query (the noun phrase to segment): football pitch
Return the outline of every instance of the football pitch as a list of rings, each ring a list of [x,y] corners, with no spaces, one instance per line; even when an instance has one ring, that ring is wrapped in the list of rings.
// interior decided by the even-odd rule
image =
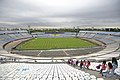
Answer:
[[[16,49],[23,50],[43,50],[58,49],[65,49],[76,48],[87,47],[91,47],[96,46],[96,44],[89,42],[88,41],[77,38],[36,38],[32,39],[28,41],[22,43],[17,46]]]

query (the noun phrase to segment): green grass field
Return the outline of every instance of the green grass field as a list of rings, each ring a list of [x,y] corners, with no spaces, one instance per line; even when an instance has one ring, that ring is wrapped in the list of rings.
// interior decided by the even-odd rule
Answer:
[[[96,46],[96,44],[83,40],[82,40],[78,38],[36,38],[31,40],[30,40],[26,42],[24,42],[17,46],[16,49],[25,50],[33,49],[36,50],[41,50],[56,49],[61,49],[76,48],[87,47]]]

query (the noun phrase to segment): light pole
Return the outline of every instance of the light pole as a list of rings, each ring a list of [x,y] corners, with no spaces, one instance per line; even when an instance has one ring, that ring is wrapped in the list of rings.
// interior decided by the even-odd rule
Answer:
[[[28,33],[31,34],[30,31],[30,25],[28,25]]]
[[[79,26],[77,26],[76,29],[76,38],[79,32]]]

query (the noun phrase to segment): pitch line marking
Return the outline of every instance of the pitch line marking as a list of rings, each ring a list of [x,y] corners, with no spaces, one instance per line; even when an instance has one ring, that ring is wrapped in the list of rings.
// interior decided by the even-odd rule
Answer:
[[[65,54],[68,55],[70,55],[68,53],[64,51]]]
[[[40,56],[40,54],[44,51],[42,51],[36,56]]]

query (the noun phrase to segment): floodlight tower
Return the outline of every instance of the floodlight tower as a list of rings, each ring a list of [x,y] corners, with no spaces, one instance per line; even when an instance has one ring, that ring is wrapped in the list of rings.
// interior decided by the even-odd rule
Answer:
[[[79,30],[79,26],[76,26],[76,30],[75,28],[76,32],[76,37],[78,37],[77,34],[78,36]]]
[[[30,25],[28,25],[28,33],[31,34],[30,29]]]

